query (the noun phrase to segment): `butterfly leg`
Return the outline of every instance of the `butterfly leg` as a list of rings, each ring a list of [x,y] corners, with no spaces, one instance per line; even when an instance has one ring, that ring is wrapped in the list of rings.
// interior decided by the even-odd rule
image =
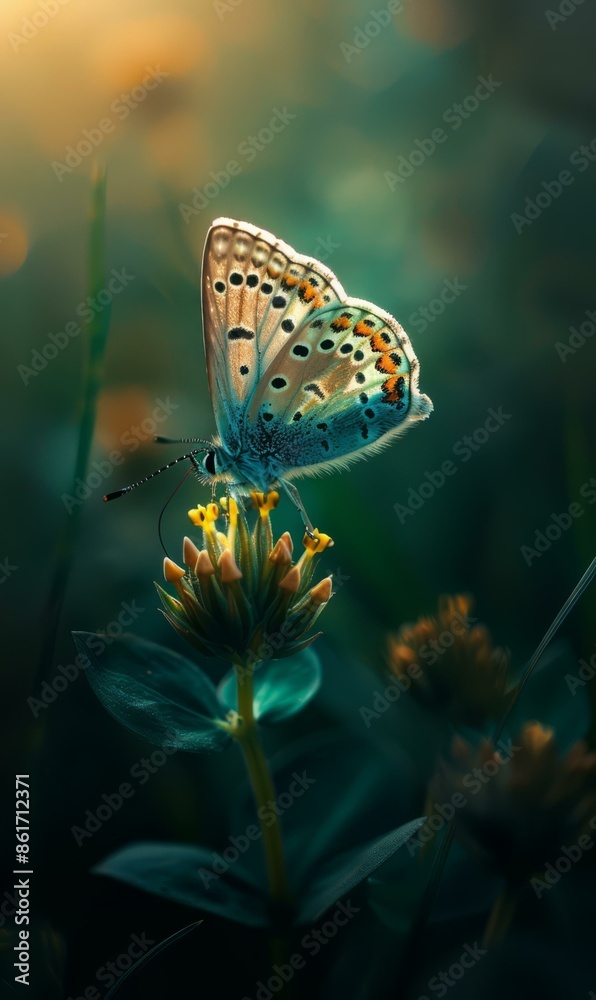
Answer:
[[[305,509],[297,489],[292,483],[280,478],[279,482],[287,495],[300,514],[307,534],[311,538],[315,538],[314,529]]]

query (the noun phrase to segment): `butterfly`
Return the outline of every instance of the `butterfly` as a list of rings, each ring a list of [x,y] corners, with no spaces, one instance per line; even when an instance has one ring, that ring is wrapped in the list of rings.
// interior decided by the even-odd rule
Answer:
[[[366,301],[348,296],[333,272],[319,261],[300,254],[273,235],[250,224],[222,217],[213,221],[206,238],[202,269],[203,336],[208,378],[218,436],[210,441],[195,438],[182,441],[206,445],[168,464],[164,469],[188,458],[204,482],[226,482],[229,492],[241,495],[253,490],[283,489],[300,512],[308,534],[313,530],[293,480],[348,467],[351,463],[381,450],[414,423],[429,416],[433,408],[430,398],[418,391],[419,364],[407,334],[392,315]],[[107,500],[123,494],[140,483],[108,495]]]

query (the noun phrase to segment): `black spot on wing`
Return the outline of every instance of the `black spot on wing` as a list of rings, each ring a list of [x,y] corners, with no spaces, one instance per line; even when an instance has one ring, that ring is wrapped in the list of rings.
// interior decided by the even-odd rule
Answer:
[[[304,386],[304,391],[312,392],[322,400],[326,397],[318,384],[313,382],[308,384]]]
[[[241,340],[252,340],[255,336],[254,332],[243,327],[233,327],[228,332],[228,338],[230,341]]]

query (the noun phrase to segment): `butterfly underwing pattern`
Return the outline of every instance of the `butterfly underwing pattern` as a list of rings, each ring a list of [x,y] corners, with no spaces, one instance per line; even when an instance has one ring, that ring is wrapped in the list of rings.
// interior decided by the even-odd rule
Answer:
[[[202,280],[204,341],[210,390],[219,437],[202,464],[204,471],[242,487],[264,490],[305,475],[314,475],[348,466],[352,462],[382,449],[414,422],[426,418],[433,409],[430,399],[418,391],[418,361],[406,332],[391,315],[371,303],[347,296],[335,275],[320,262],[299,254],[274,236],[247,223],[221,217],[212,223],[205,244]]]
[[[302,476],[319,474],[348,467],[353,462],[381,450],[414,423],[427,417],[434,409],[429,398],[418,391],[419,364],[407,334],[393,316],[371,303],[348,296],[334,274],[323,263],[302,255],[271,234],[248,223],[220,217],[211,224],[205,244],[202,273],[203,332],[209,387],[219,436],[211,442],[196,437],[182,440],[203,445],[137,482],[103,498],[116,499],[179,462],[189,459],[203,482],[225,482],[229,491],[241,496],[253,489],[264,492],[273,487],[283,488],[300,511],[308,532],[313,530],[292,480]]]

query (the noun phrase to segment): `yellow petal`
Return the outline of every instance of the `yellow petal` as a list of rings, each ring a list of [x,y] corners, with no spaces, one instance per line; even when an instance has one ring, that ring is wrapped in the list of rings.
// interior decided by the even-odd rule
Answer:
[[[188,511],[188,516],[194,525],[198,527],[204,527],[206,511],[205,507],[201,505],[197,505],[197,507],[192,509]]]
[[[320,532],[316,529],[313,530],[314,538],[307,534],[304,535],[303,542],[307,556],[313,556],[315,553],[320,554],[325,548],[333,546],[333,541],[329,535]]]
[[[254,508],[259,510],[261,517],[266,520],[269,514],[278,504],[280,496],[278,492],[274,490],[265,494],[261,492],[251,491],[250,495],[252,504]]]
[[[188,512],[188,515],[194,525],[202,528],[206,531],[210,532],[214,531],[214,522],[219,518],[219,506],[215,503],[211,503],[206,506],[199,505]]]
[[[229,514],[230,525],[235,527],[237,523],[238,517],[238,506],[237,502],[234,497],[229,497],[227,508],[228,516]]]

